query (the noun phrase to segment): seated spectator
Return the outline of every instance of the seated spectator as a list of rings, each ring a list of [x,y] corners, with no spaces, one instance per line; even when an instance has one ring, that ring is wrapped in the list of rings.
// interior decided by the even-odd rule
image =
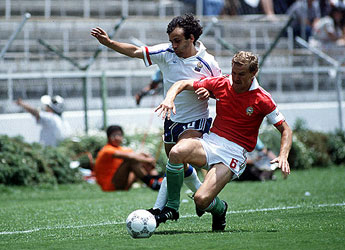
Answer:
[[[59,142],[66,138],[66,137],[70,135],[70,126],[67,121],[63,119],[62,114],[64,110],[64,99],[60,96],[56,96],[52,97],[45,95],[41,97],[41,102],[44,106],[44,110],[40,110],[29,105],[30,104],[25,103],[19,98],[16,102],[17,105],[20,106],[35,117],[37,122],[41,126],[40,137],[39,142],[45,146],[57,146]]]
[[[163,78],[162,73],[160,70],[158,70],[152,75],[152,79],[149,85],[145,86],[140,92],[135,95],[136,104],[139,106],[142,98],[143,97],[149,94],[154,94],[157,89],[159,85],[159,84],[163,82]]]
[[[323,17],[329,15],[331,8],[331,4],[330,0],[319,0],[319,8],[320,6],[321,17]]]
[[[311,46],[320,48],[325,49],[331,48],[337,46],[345,46],[344,31],[345,28],[344,23],[344,13],[342,9],[338,7],[332,6],[329,15],[322,18],[315,24],[313,31],[313,36],[310,42]]]
[[[106,132],[107,134],[108,142],[98,153],[94,167],[94,173],[96,178],[96,182],[99,184],[103,191],[129,190],[133,183],[139,179],[143,181],[149,187],[154,190],[159,190],[163,178],[159,176],[155,168],[155,159],[147,154],[143,153],[138,153],[129,148],[122,147],[123,137],[123,131],[121,127],[116,125],[108,127]]]
[[[224,0],[203,0],[203,15],[208,16],[216,16],[220,15],[223,9],[224,5]],[[186,9],[191,11],[192,13],[196,14],[196,8],[197,0],[179,0],[181,1],[186,5]]]
[[[261,14],[266,15],[267,19],[273,21],[278,20],[275,14],[285,14],[287,9],[291,4],[292,0],[286,1],[288,0],[226,0],[224,9],[222,14],[235,15]]]
[[[291,26],[293,29],[293,33],[294,37],[299,36],[308,41],[312,33],[313,28],[316,22],[321,18],[321,14],[319,5],[318,1],[314,0],[298,0],[290,6],[288,10],[287,9],[287,14],[295,18],[294,19],[291,24]]]
[[[203,15],[210,16],[216,16],[220,15],[223,9],[224,5],[224,0],[203,0]]]
[[[247,162],[247,166],[245,170],[241,176],[237,181],[260,181],[275,180],[274,171],[276,170],[277,166],[270,163],[273,159],[277,157],[272,151],[265,147],[262,141],[258,138],[256,146],[255,145],[255,150],[249,153],[248,154]],[[283,178],[287,178],[286,174]]]

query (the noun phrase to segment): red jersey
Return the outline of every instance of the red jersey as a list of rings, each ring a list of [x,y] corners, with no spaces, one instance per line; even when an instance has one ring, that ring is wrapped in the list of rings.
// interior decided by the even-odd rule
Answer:
[[[232,87],[232,83],[231,76],[223,76],[221,77],[206,78],[194,82],[193,86],[195,90],[201,87],[205,88],[213,93],[216,99],[216,116],[212,127],[210,131],[235,143],[243,147],[249,152],[254,149],[256,144],[260,126],[263,120],[266,116],[271,123],[277,126],[284,121],[284,117],[278,110],[270,94],[260,87],[255,77],[249,91],[242,93],[236,93]]]
[[[109,144],[107,144],[100,150],[97,156],[95,163],[94,171],[95,173],[97,183],[100,185],[103,191],[114,191],[115,187],[112,181],[114,175],[124,160],[120,158],[114,158],[113,156],[116,151],[131,152],[132,152],[132,150],[128,148],[120,147],[122,146],[115,147]]]

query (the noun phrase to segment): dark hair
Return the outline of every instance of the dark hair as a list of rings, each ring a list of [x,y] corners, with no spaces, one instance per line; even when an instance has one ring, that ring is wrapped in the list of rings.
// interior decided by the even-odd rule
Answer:
[[[332,19],[334,23],[334,25],[338,27],[342,27],[344,23],[344,13],[342,8],[335,6],[331,6],[331,9],[329,15]],[[341,20],[336,20],[335,17],[336,13],[342,13],[342,17],[343,16]]]
[[[123,128],[117,125],[112,125],[108,127],[106,131],[107,137],[108,138],[110,137],[113,132],[119,131],[123,134],[122,135],[124,134],[122,129]]]
[[[197,41],[202,33],[203,29],[200,24],[200,20],[195,19],[195,17],[191,14],[186,14],[183,16],[178,16],[172,19],[172,21],[168,24],[167,31],[168,35],[173,32],[173,30],[177,27],[183,28],[184,32],[184,35],[185,39],[189,39],[192,33],[195,39],[194,41],[194,45],[196,41]]]

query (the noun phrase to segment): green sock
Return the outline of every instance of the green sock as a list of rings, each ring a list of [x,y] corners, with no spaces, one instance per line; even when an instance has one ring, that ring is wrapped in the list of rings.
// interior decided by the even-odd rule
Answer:
[[[184,165],[182,164],[172,164],[168,161],[166,168],[167,185],[168,193],[168,200],[166,206],[174,209],[177,211],[179,210],[180,200],[180,191],[183,184],[184,174]]]
[[[211,204],[204,210],[210,212],[212,214],[216,215],[220,215],[224,212],[225,206],[224,202],[222,201],[217,197],[215,197],[213,201],[212,200]]]

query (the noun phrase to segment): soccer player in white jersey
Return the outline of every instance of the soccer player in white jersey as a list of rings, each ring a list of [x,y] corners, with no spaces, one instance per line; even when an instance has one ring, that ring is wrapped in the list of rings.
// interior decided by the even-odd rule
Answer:
[[[146,66],[157,64],[163,75],[164,96],[167,92],[172,84],[180,80],[191,79],[197,80],[202,78],[220,76],[221,71],[213,56],[209,54],[204,46],[198,39],[202,33],[202,28],[197,20],[193,15],[185,14],[187,15],[175,17],[168,25],[167,30],[170,43],[161,44],[153,46],[147,46],[139,47],[132,44],[118,42],[110,39],[105,31],[99,27],[91,29],[91,35],[98,39],[100,43],[122,54],[135,58],[143,59]],[[168,155],[172,147],[177,143],[184,138],[201,137],[203,133],[208,133],[212,120],[209,116],[208,103],[207,97],[209,93],[205,90],[201,89],[196,94],[194,90],[190,91],[185,91],[176,98],[176,106],[177,114],[172,116],[164,121],[164,141],[166,154]],[[201,184],[194,168],[184,165],[184,178],[182,178],[187,186],[194,192],[198,189]],[[167,200],[167,187],[166,178],[164,178],[154,207],[148,211],[158,214],[165,205]],[[170,174],[168,170],[167,175]]]
[[[259,69],[257,56],[250,52],[241,51],[235,54],[232,60],[232,76],[212,77],[199,80],[183,80],[176,83],[169,90],[164,101],[155,109],[168,119],[173,114],[178,112],[174,104],[175,97],[184,90],[196,90],[203,87],[212,92],[216,99],[216,116],[209,134],[204,134],[203,138],[191,138],[183,139],[171,149],[166,169],[176,174],[167,176],[168,182],[176,184],[168,189],[168,201],[166,206],[156,218],[157,224],[171,220],[178,220],[178,210],[180,197],[181,179],[183,164],[188,163],[196,167],[202,167],[208,170],[203,183],[194,195],[194,199],[199,217],[205,211],[212,213],[212,231],[225,230],[226,220],[227,203],[220,200],[217,196],[227,183],[231,180],[239,177],[246,167],[246,153],[252,151],[255,147],[261,123],[265,117],[278,129],[281,134],[280,154],[271,163],[277,163],[283,174],[290,174],[288,158],[292,142],[292,132],[283,116],[279,111],[270,94],[261,87],[255,77]]]

